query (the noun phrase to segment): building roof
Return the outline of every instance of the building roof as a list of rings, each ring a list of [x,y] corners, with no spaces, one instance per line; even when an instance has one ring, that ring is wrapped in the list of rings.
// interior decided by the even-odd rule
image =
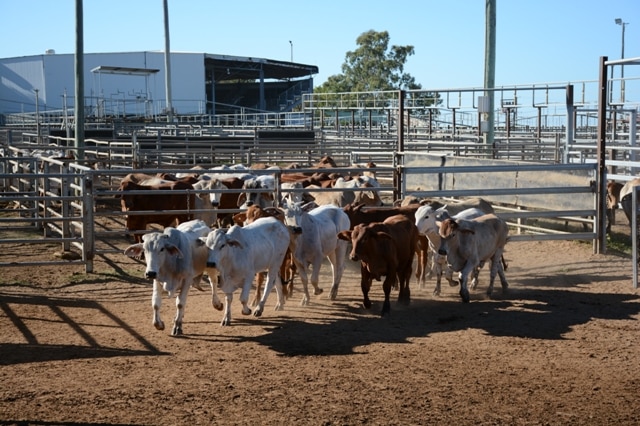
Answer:
[[[253,80],[260,79],[260,72],[262,71],[264,79],[280,79],[278,80],[306,77],[310,77],[318,72],[318,66],[302,64],[286,61],[281,61],[259,58],[230,56],[226,55],[205,54],[205,66],[206,70],[213,69],[216,81],[227,80],[236,80],[240,79]]]

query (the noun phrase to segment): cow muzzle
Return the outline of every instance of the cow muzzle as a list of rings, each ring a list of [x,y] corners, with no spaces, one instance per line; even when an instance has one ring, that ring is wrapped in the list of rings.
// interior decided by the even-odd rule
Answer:
[[[351,255],[350,256],[350,260],[354,261],[358,261],[359,259],[357,255],[355,254]]]
[[[155,279],[157,276],[157,272],[153,271],[147,271],[145,274],[146,278],[149,279]]]
[[[447,251],[444,249],[439,249],[438,252],[439,255],[445,256],[447,255]]]
[[[206,264],[207,268],[217,268],[216,263],[217,262],[207,262]]]

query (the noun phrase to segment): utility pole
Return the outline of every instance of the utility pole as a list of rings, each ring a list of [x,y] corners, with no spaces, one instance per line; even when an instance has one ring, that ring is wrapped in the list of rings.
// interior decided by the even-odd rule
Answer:
[[[489,110],[487,114],[487,121],[488,127],[487,131],[486,144],[493,145],[494,139],[494,124],[495,120],[494,101],[495,76],[496,38],[496,0],[486,0],[485,19],[485,56],[484,79],[485,96],[489,97]]]
[[[75,101],[74,105],[75,135],[76,160],[84,160],[84,139],[85,134],[84,129],[85,122],[84,99],[84,63],[83,30],[83,4],[82,0],[76,0],[76,39],[75,64]]]
[[[165,58],[165,85],[166,97],[167,119],[168,122],[173,122],[173,113],[171,89],[171,81],[170,58],[170,37],[169,28],[168,5],[168,0],[163,0],[164,16],[165,45],[164,60]]]

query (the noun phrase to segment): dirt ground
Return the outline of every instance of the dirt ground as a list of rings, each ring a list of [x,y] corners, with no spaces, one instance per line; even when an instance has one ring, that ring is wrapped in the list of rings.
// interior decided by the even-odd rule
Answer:
[[[95,273],[85,274],[82,267],[6,267],[0,274],[0,424],[145,425],[246,424],[287,425],[640,425],[640,292],[632,287],[632,264],[629,256],[593,255],[590,243],[550,241],[544,242],[510,242],[507,246],[509,292],[504,296],[498,283],[492,299],[485,296],[489,276],[486,267],[468,305],[461,302],[456,288],[444,284],[442,297],[433,297],[433,280],[422,290],[412,283],[412,302],[407,308],[393,302],[389,318],[379,318],[383,297],[380,283],[373,286],[371,311],[363,309],[358,265],[349,261],[336,302],[328,300],[329,267],[323,264],[324,295],[313,297],[310,306],[300,307],[301,293],[297,290],[281,312],[274,311],[275,294],[271,294],[263,317],[241,316],[237,293],[234,301],[232,326],[220,327],[221,313],[212,309],[209,294],[191,289],[181,338],[170,337],[170,324],[175,312],[174,300],[164,299],[162,314],[168,329],[160,332],[152,327],[151,284],[143,279],[143,265],[120,254],[96,259]],[[3,260],[25,255],[34,258],[51,256],[51,252],[34,253],[32,248],[14,245],[1,254]]]

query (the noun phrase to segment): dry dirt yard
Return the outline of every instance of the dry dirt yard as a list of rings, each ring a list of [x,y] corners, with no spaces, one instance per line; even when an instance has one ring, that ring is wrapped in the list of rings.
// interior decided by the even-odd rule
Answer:
[[[143,279],[143,265],[120,254],[97,259],[94,273],[85,274],[83,267],[6,267],[0,273],[0,425],[104,425],[192,425],[196,424],[343,425],[640,425],[640,293],[632,287],[632,266],[629,256],[593,255],[591,244],[562,241],[512,242],[507,245],[509,292],[503,296],[498,283],[492,299],[485,296],[489,276],[485,267],[469,304],[461,303],[457,289],[444,284],[442,297],[433,297],[433,281],[422,291],[413,283],[411,305],[397,306],[394,292],[390,318],[379,318],[382,296],[381,284],[373,285],[371,312],[362,308],[358,266],[350,260],[336,301],[327,300],[329,280],[327,263],[323,267],[324,294],[313,298],[311,306],[300,307],[301,292],[296,291],[282,312],[274,312],[275,293],[271,295],[263,317],[241,317],[237,293],[234,301],[232,327],[220,327],[221,313],[212,309],[209,294],[191,289],[186,312],[183,338],[152,328],[151,284]],[[50,251],[34,252],[33,248],[16,245],[4,248],[1,259],[51,257]],[[162,315],[169,326],[175,312],[174,300],[164,299]]]

